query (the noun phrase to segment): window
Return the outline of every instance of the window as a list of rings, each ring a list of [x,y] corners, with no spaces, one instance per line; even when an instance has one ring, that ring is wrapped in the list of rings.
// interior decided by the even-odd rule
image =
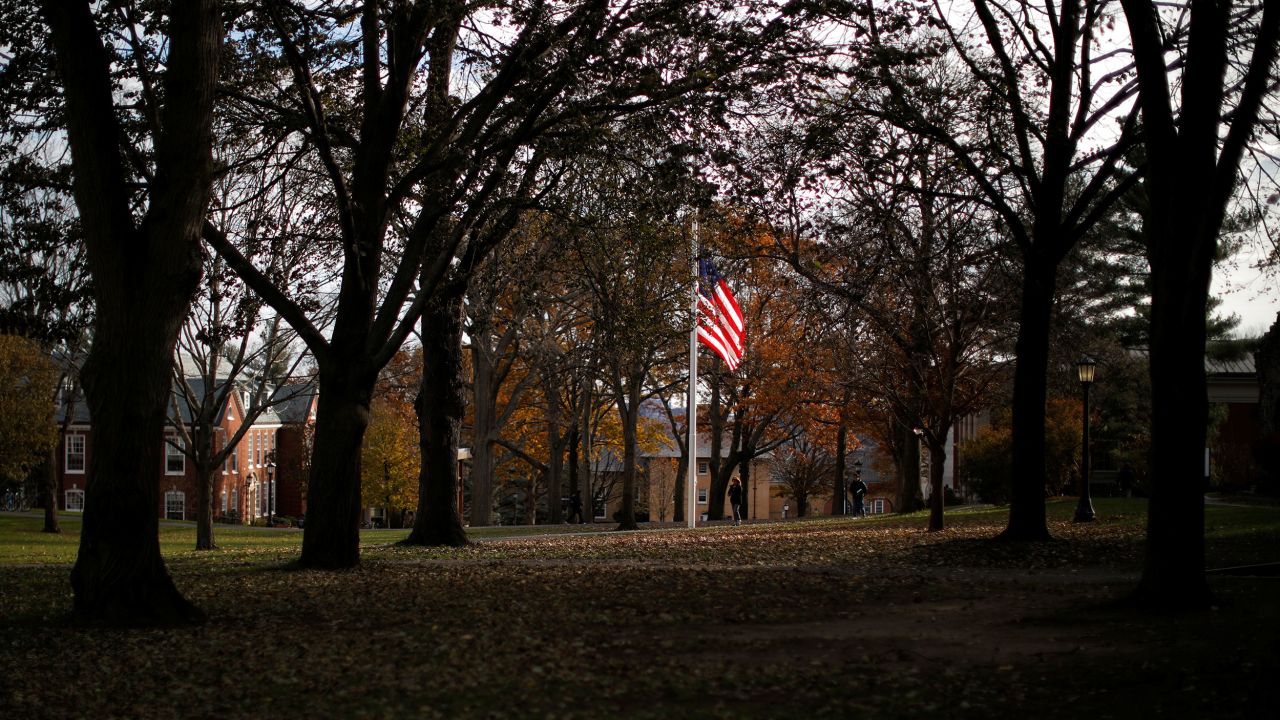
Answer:
[[[85,495],[85,491],[78,489],[66,490],[65,496],[64,509],[71,512],[82,512],[84,507]]]
[[[66,437],[65,452],[65,469],[67,473],[83,474],[85,471],[85,436],[82,434],[68,434]]]
[[[231,510],[238,514],[240,512],[239,497],[239,489],[233,487],[231,494]]]
[[[700,504],[707,504],[708,500],[708,493],[707,489],[703,488],[699,488],[697,492],[697,502]]]
[[[273,486],[273,482],[264,480],[261,484],[261,489],[259,499],[259,516],[265,516],[271,513],[271,504],[274,499],[272,496]]]
[[[172,490],[165,493],[165,518],[172,520],[185,520],[185,493],[181,491]]]
[[[247,453],[246,457],[248,466],[252,468],[254,461],[254,449],[255,433],[251,431],[246,434],[247,440]]]
[[[867,512],[870,514],[883,514],[885,511],[885,501],[882,499],[876,499],[868,501],[867,505]]]
[[[220,494],[220,504],[221,512],[225,514],[228,510],[228,495],[227,490],[223,489]]]
[[[166,475],[181,475],[185,473],[185,462],[184,445],[182,439],[170,434],[166,436],[165,448],[166,450],[166,460],[165,471]]]
[[[238,447],[232,449],[232,451],[228,458],[230,465],[230,471],[234,474],[238,474],[239,467],[238,466]]]
[[[709,466],[708,461],[699,460],[698,463],[698,474],[707,474],[709,471]]]

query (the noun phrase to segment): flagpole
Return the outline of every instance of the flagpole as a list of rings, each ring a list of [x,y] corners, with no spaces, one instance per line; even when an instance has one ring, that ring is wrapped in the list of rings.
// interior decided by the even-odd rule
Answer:
[[[698,294],[698,253],[697,249],[698,237],[698,226],[696,216],[692,225],[691,242],[693,278],[693,287],[691,311],[692,326],[690,335],[689,380],[687,411],[688,440],[687,445],[688,460],[686,490],[686,519],[688,528],[696,528],[697,492],[697,434],[696,430],[697,384],[697,364]]]

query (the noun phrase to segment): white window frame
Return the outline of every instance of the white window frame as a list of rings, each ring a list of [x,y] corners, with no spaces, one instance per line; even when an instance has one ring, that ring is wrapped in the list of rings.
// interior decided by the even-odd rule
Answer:
[[[698,463],[698,474],[709,474],[709,461],[699,460]]]
[[[698,504],[703,505],[708,504],[708,490],[705,488],[697,488],[697,500]]]
[[[885,503],[884,499],[874,499],[867,502],[866,510],[868,514],[883,514],[885,511]]]
[[[220,491],[220,501],[221,513],[225,514],[228,510],[228,494],[225,488]]]
[[[181,476],[186,474],[186,456],[184,450],[185,449],[182,438],[175,433],[166,433],[164,445],[165,449],[165,475],[172,476]],[[173,469],[171,462],[175,459],[180,459],[181,468]]]
[[[65,491],[64,500],[64,511],[69,512],[83,512],[85,499],[85,491],[74,487]],[[77,498],[76,506],[73,507],[72,497]]]
[[[175,489],[165,492],[165,519],[174,520],[185,520],[185,492]],[[175,506],[177,506],[177,513],[180,517],[172,517],[171,515]]]
[[[64,460],[64,467],[66,474],[75,474],[82,475],[86,473],[87,447],[86,435],[82,433],[68,433],[65,437]],[[71,457],[79,456],[79,467],[72,467]],[[72,452],[73,442],[78,441],[79,447],[79,452]]]

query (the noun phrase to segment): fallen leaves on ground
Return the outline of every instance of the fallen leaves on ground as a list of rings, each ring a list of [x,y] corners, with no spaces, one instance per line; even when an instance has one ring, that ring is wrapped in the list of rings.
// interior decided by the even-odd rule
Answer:
[[[993,543],[1004,518],[989,514],[955,518],[945,533],[926,533],[917,520],[835,520],[674,531],[510,539],[455,549],[366,546],[360,568],[335,573],[286,569],[296,552],[274,547],[171,557],[170,569],[183,592],[211,616],[202,627],[172,630],[98,630],[69,627],[62,620],[71,603],[66,566],[15,566],[0,571],[0,704],[7,718],[224,718],[286,716],[344,718],[672,718],[861,717],[1128,717],[1136,715],[1247,717],[1274,715],[1277,697],[1268,680],[1276,674],[1280,595],[1275,581],[1226,577],[1214,581],[1224,609],[1193,616],[1148,617],[1109,605],[1136,583],[1142,549],[1141,525],[1117,519],[1084,525],[1053,521],[1053,543]],[[1274,551],[1277,525],[1269,533],[1242,533],[1211,546],[1233,565]]]

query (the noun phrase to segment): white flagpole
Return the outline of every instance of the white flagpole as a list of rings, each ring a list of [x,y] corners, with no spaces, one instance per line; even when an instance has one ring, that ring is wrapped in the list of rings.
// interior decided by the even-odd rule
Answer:
[[[698,227],[696,217],[692,225],[691,245],[694,283],[692,297],[692,325],[690,339],[689,383],[687,407],[688,455],[686,505],[687,528],[696,528],[697,492],[697,435],[696,431],[697,383],[697,355],[698,301],[698,260],[697,255]]]

